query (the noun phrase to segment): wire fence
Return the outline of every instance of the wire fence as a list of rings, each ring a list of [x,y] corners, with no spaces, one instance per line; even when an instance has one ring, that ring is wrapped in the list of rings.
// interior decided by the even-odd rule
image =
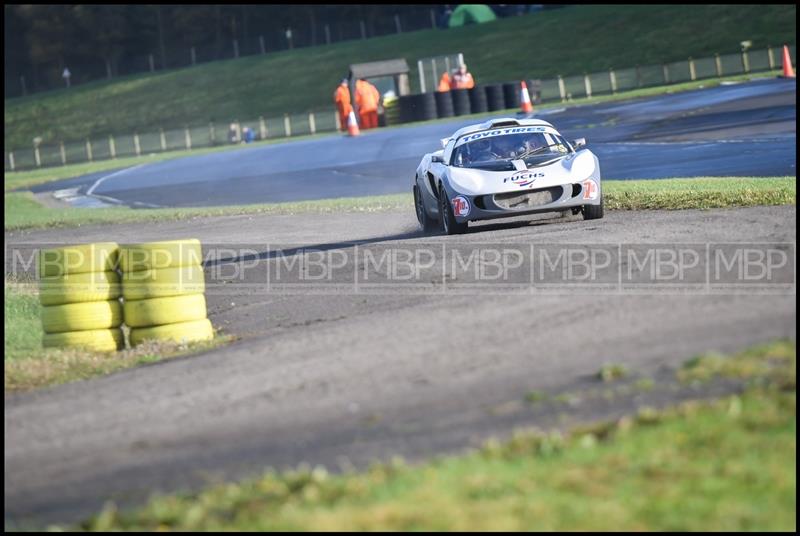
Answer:
[[[259,117],[241,121],[237,119],[225,124],[209,123],[161,130],[154,132],[89,138],[81,142],[61,143],[53,145],[38,145],[5,151],[5,171],[25,170],[174,151],[186,150],[338,131],[340,127],[338,115],[332,108],[330,111],[286,114],[278,117]],[[639,66],[602,72],[562,77],[538,81],[538,96],[541,102],[566,102],[570,100],[657,86],[774,70],[781,66],[781,49],[769,48],[760,50],[666,63],[659,65]],[[795,45],[789,47],[791,57],[795,56]]]

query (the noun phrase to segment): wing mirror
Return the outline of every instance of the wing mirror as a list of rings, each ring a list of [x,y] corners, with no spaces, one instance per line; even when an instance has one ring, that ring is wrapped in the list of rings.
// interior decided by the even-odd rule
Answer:
[[[443,165],[444,161],[442,155],[437,155],[435,154],[431,156],[431,162],[434,163],[442,163]]]
[[[572,143],[573,146],[576,151],[586,147],[586,139],[584,138],[576,138]]]

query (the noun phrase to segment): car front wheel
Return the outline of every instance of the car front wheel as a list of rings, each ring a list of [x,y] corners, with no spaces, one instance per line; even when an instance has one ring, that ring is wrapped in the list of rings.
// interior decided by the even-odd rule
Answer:
[[[440,187],[439,193],[440,213],[440,218],[442,222],[442,231],[448,235],[461,234],[467,231],[468,226],[468,222],[458,223],[453,215],[452,208],[446,193],[443,187]]]
[[[600,200],[600,204],[596,205],[584,205],[582,210],[584,219],[587,220],[599,219],[603,218],[604,212],[604,206],[603,197],[601,196]]]

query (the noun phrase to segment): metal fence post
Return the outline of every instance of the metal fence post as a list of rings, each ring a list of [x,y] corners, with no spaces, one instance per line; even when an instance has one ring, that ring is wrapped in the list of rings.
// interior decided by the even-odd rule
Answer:
[[[134,142],[135,152],[137,156],[141,156],[141,150],[140,141],[138,133],[134,133]]]
[[[640,88],[642,87],[642,80],[641,69],[639,65],[636,65],[635,68],[637,84],[637,87]]]
[[[325,34],[326,44],[331,44],[330,28],[328,24],[325,24],[324,29]]]
[[[566,99],[566,91],[564,81],[561,75],[558,75],[558,83],[561,100],[563,103]]]
[[[260,52],[262,55],[266,54],[266,50],[265,43],[263,35],[259,35],[259,38]]]
[[[435,13],[433,9],[431,9],[430,12],[431,25],[432,29],[436,29],[437,25],[436,24],[436,20]]]
[[[689,56],[688,62],[690,74],[690,78],[692,81],[696,80],[697,76],[696,75],[696,68],[694,60],[690,57]]]
[[[86,143],[86,148],[87,160],[90,162],[94,161],[93,160],[93,154],[92,149],[91,140],[87,138]]]
[[[589,98],[593,97],[592,96],[592,88],[590,79],[588,74],[584,73],[584,80],[586,96]]]
[[[749,65],[749,61],[748,54],[746,51],[742,51],[742,63],[745,74],[750,72]]]
[[[234,39],[233,41],[234,55],[235,58],[239,58],[239,51],[238,40]]]
[[[186,148],[187,150],[191,150],[192,146],[191,135],[190,130],[186,126],[184,130],[185,136],[185,142]]]
[[[24,76],[20,76],[21,87],[22,91],[22,95],[25,96],[27,95],[27,92],[25,80]]]
[[[41,161],[40,152],[38,144],[34,144],[34,154],[36,165],[37,167],[41,167]]]
[[[315,117],[313,112],[310,112],[308,117],[309,119],[309,127],[311,135],[316,133]]]
[[[262,115],[259,117],[260,135],[261,139],[267,139],[268,133],[266,123]]]
[[[235,122],[236,139],[237,143],[242,141],[242,128],[240,123],[237,119]]]
[[[284,122],[285,136],[290,138],[291,134],[291,122],[288,114],[284,114]]]
[[[420,83],[420,92],[423,93],[425,92],[425,82],[424,71],[423,66],[421,60],[418,60],[419,79]]]
[[[669,70],[666,64],[662,64],[662,69],[664,81],[665,85],[670,83]]]
[[[214,124],[215,123],[211,122],[209,124],[209,135],[211,146],[216,145],[215,129]]]
[[[400,22],[399,16],[400,15],[396,14],[394,16],[394,20],[396,28],[396,33],[402,33],[401,23]]]
[[[192,46],[191,49],[191,63],[193,66],[196,65],[196,51],[194,46]]]
[[[66,157],[65,147],[63,141],[61,141],[60,144],[60,153],[62,164],[62,165],[66,165],[67,162]]]
[[[767,48],[767,49],[769,68],[771,70],[775,69],[775,61],[772,48],[769,44]]]
[[[114,135],[109,135],[109,151],[112,159],[116,159],[116,153],[115,142],[113,136]]]
[[[166,151],[166,141],[165,134],[163,128],[159,128],[160,136],[161,147],[162,151]]]
[[[722,65],[720,55],[717,53],[715,53],[715,64],[717,77],[722,77],[723,73]]]
[[[15,162],[14,155],[13,151],[10,151],[8,155],[9,157],[9,163],[10,169],[11,171],[15,171],[16,165],[15,167]]]
[[[153,54],[149,54],[149,63],[150,73],[155,72],[155,69],[154,58]]]
[[[363,20],[358,21],[360,22],[361,37],[362,39],[366,39],[366,28],[365,24]]]
[[[612,94],[617,92],[617,85],[615,72],[611,68],[609,71],[609,76]]]

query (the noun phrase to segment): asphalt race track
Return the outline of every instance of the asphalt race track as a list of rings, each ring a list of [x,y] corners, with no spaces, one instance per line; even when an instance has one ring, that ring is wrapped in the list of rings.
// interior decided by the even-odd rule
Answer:
[[[209,318],[217,329],[240,338],[228,346],[72,384],[5,396],[5,520],[8,527],[74,522],[98,511],[108,499],[126,508],[143,502],[150,493],[196,488],[210,481],[251,476],[265,469],[321,464],[334,471],[399,454],[412,461],[477,446],[490,437],[505,438],[518,426],[561,427],[629,414],[642,404],[657,406],[720,394],[700,388],[642,393],[626,401],[579,404],[554,411],[535,411],[523,402],[531,389],[555,394],[597,388],[596,373],[605,362],[621,363],[636,374],[671,378],[684,361],[704,351],[730,352],[780,337],[796,339],[796,206],[777,206],[711,210],[609,211],[603,220],[585,221],[579,216],[542,216],[477,223],[461,236],[422,235],[412,210],[363,213],[227,216],[171,222],[5,232],[6,274],[14,267],[12,251],[32,252],[43,245],[115,240],[124,243],[197,237],[203,242]],[[571,136],[586,136],[607,176],[795,175],[795,81],[771,80],[638,101],[572,109],[549,117]],[[131,203],[199,205],[406,191],[408,170],[437,137],[451,132],[459,123],[390,129],[349,140],[336,137],[208,155],[145,166],[104,180],[95,190]],[[624,247],[681,247],[703,252],[713,244],[771,246],[790,260],[764,286],[712,287],[705,269],[675,286],[622,288],[616,277],[587,288],[560,286],[557,272],[538,272],[535,251],[583,244],[613,252]],[[478,285],[451,260],[476,254],[474,266],[491,265],[491,250],[526,252],[506,283]],[[414,278],[365,279],[358,275],[369,266],[364,251],[382,259],[384,253],[427,253],[411,262]],[[306,259],[309,252],[346,260],[324,280],[302,278],[314,265],[304,264],[280,281],[276,276],[289,260]],[[637,281],[648,269],[619,258],[608,269]],[[105,175],[70,182],[87,188]],[[380,167],[373,162],[378,153],[388,158]],[[357,157],[341,148],[359,146]]]
[[[535,115],[551,122],[569,138],[586,137],[589,148],[599,156],[604,179],[644,179],[703,176],[777,176],[796,175],[796,80],[770,79],[623,102],[572,107],[563,111],[547,110]],[[112,198],[132,206],[160,206],[179,207],[248,204],[399,193],[409,191],[412,176],[423,153],[438,149],[439,140],[461,127],[480,121],[472,119],[365,132],[358,138],[334,136],[189,157],[47,184],[32,190],[39,192],[70,188]]]

